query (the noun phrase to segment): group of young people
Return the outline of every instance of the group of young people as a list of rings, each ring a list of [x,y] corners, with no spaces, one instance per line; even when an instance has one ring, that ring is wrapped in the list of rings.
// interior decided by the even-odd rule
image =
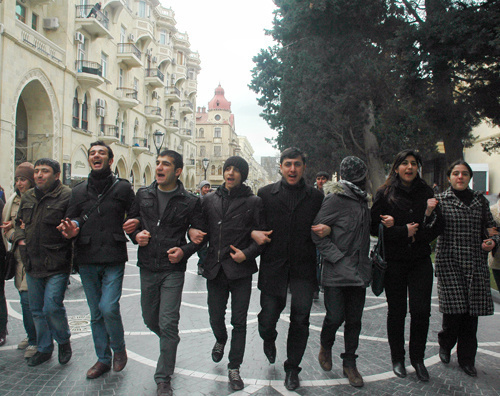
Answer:
[[[92,170],[88,179],[71,189],[59,183],[60,165],[52,159],[39,159],[34,166],[25,162],[16,169],[16,192],[3,212],[3,236],[13,247],[19,264],[15,282],[20,292],[27,338],[24,342],[30,367],[51,359],[54,338],[59,345],[58,358],[62,365],[71,359],[70,333],[63,301],[72,264],[78,268],[90,309],[92,334],[98,361],[87,372],[87,378],[94,379],[111,370],[122,371],[128,361],[119,304],[127,254],[125,233],[138,245],[142,316],[147,327],[159,336],[160,352],[154,377],[158,395],[173,395],[171,380],[174,372],[179,336],[180,309],[187,261],[194,252],[203,251],[200,272],[207,280],[209,321],[216,340],[210,354],[214,363],[222,361],[229,337],[225,322],[227,302],[231,295],[231,338],[228,356],[228,380],[233,391],[245,388],[240,372],[244,357],[253,274],[257,272],[261,311],[258,315],[258,330],[263,342],[263,351],[270,364],[276,362],[277,323],[290,295],[290,320],[284,365],[286,389],[293,390],[299,387],[300,364],[308,342],[310,309],[318,286],[317,249],[323,260],[321,282],[323,286],[326,313],[321,334],[318,362],[325,371],[332,370],[332,349],[337,331],[345,321],[343,371],[352,386],[359,387],[365,384],[355,364],[367,288],[371,282],[370,233],[377,236],[379,224],[383,225],[388,267],[384,283],[388,306],[387,329],[394,373],[405,377],[404,324],[409,300],[410,311],[410,360],[420,381],[430,380],[423,361],[429,324],[433,271],[430,242],[439,236],[435,264],[443,326],[439,336],[441,361],[449,363],[452,348],[458,343],[457,355],[460,366],[469,375],[475,376],[477,317],[493,313],[486,256],[500,241],[496,226],[484,196],[467,188],[473,171],[463,160],[452,164],[448,172],[451,187],[439,196],[420,178],[421,157],[409,149],[397,155],[385,184],[378,189],[371,209],[366,187],[368,168],[362,160],[352,156],[342,159],[339,182],[321,182],[322,191],[305,183],[306,155],[298,148],[286,148],[280,155],[281,180],[260,189],[256,196],[245,183],[250,168],[240,156],[228,157],[223,166],[224,184],[200,198],[186,191],[179,178],[183,169],[183,156],[170,149],[157,155],[155,181],[135,194],[129,182],[112,174],[113,150],[101,141],[91,143],[87,157]]]

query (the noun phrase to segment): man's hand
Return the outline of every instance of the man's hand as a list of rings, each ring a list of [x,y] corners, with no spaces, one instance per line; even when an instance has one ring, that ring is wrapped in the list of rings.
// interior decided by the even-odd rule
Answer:
[[[146,230],[142,230],[142,231],[137,234],[136,234],[135,238],[138,245],[142,247],[147,246],[151,237],[151,234]]]
[[[268,237],[272,234],[273,231],[265,231],[253,230],[251,234],[251,238],[259,245],[263,245],[266,243],[272,242],[270,241],[272,240]]]
[[[494,243],[496,242],[491,239],[488,239],[484,240],[481,246],[482,250],[489,252],[493,250],[496,244]]]
[[[386,227],[387,228],[394,226],[394,219],[392,216],[388,215],[380,215],[382,225]]]
[[[238,263],[241,263],[246,260],[246,257],[244,253],[240,250],[232,245],[230,245],[230,248],[236,253],[230,253],[231,256],[234,261]]]
[[[124,229],[125,233],[130,234],[134,232],[137,228],[139,226],[140,222],[138,219],[127,219],[123,225],[123,231]]]
[[[425,212],[425,216],[430,216],[436,207],[438,203],[438,200],[434,198],[431,198],[427,200],[427,207]]]
[[[204,236],[208,234],[196,228],[190,228],[188,231],[189,238],[192,242],[196,244],[200,244],[203,240]]]
[[[417,233],[419,224],[417,223],[409,223],[407,224],[408,232],[408,236],[409,238],[413,238],[415,235]]]
[[[26,244],[24,239],[22,239],[18,241],[18,245],[21,246],[25,246]]]
[[[323,238],[327,236],[331,233],[331,227],[328,226],[324,224],[319,224],[311,226],[311,230],[318,236],[321,238]]]
[[[173,247],[167,251],[169,260],[170,262],[175,264],[180,262],[184,256],[184,253],[181,248],[177,247]]]
[[[0,227],[0,229],[3,229],[4,233],[6,233],[14,227],[13,221],[11,220],[12,221],[4,222]]]
[[[498,229],[497,227],[490,227],[492,228],[487,228],[488,236],[491,237],[499,234]]]
[[[61,223],[57,228],[62,234],[65,238],[69,239],[73,238],[77,236],[80,230],[78,226],[77,228],[76,222],[71,221],[69,218],[65,218],[67,219],[61,220]]]

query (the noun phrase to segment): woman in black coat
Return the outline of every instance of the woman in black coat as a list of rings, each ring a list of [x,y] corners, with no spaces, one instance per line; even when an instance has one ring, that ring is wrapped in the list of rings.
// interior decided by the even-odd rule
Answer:
[[[437,223],[433,229],[425,226],[438,202],[433,197],[433,190],[419,177],[419,170],[422,164],[420,155],[412,150],[406,150],[397,154],[386,182],[378,189],[372,209],[371,234],[377,236],[379,224],[384,224],[384,238],[386,259],[388,266],[385,277],[385,289],[388,306],[387,328],[394,373],[401,378],[406,377],[404,339],[404,331],[408,297],[411,317],[409,351],[411,363],[415,369],[418,378],[422,381],[429,381],[429,375],[423,363],[431,310],[431,298],[433,278],[433,269],[430,257],[431,251],[429,243],[438,236]]]

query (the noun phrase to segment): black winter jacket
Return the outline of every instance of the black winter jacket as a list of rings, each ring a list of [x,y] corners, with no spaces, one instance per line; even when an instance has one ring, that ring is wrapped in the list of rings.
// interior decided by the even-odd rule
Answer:
[[[396,195],[398,198],[398,204],[392,204],[388,202],[383,190],[378,190],[371,211],[371,235],[378,236],[378,227],[381,221],[380,215],[391,215],[394,219],[394,227],[384,228],[384,236],[386,259],[396,261],[416,261],[429,256],[431,253],[431,249],[429,245],[439,234],[441,230],[437,227],[428,228],[424,225],[430,220],[426,218],[425,213],[427,206],[427,200],[435,195],[433,191],[423,180],[419,179],[413,182],[409,192],[400,187],[396,187]],[[408,237],[408,229],[406,225],[413,222],[419,224],[418,230],[415,236],[415,241]]]
[[[126,244],[127,240],[122,227],[126,217],[135,219],[139,214],[130,212],[135,196],[129,181],[124,179],[119,179],[111,191],[91,214],[85,223],[82,218],[96,202],[99,195],[96,189],[87,181],[82,182],[74,187],[68,209],[65,217],[75,220],[80,224],[80,230],[75,242],[74,262],[78,265],[93,264],[122,264],[128,260]],[[110,180],[103,193],[105,194],[117,177],[110,174]]]
[[[261,199],[253,194],[250,188],[246,185],[242,185],[228,194],[224,187],[220,186],[216,191],[205,195],[202,201],[203,214],[208,233],[209,247],[204,267],[203,276],[210,280],[215,278],[222,266],[227,279],[237,279],[249,276],[257,271],[256,258],[263,248],[256,244],[251,237],[251,231],[264,229],[262,218],[263,211]],[[247,259],[241,263],[235,262],[230,255],[233,251],[230,247],[230,244],[243,251]],[[226,212],[223,211],[223,199],[229,200]]]
[[[139,212],[141,223],[139,227],[131,236],[133,242],[137,244],[135,237],[140,231],[145,230],[149,231],[151,235],[148,245],[138,248],[138,266],[154,272],[173,271],[185,271],[188,258],[201,247],[192,242],[186,243],[186,233],[189,227],[200,229],[205,229],[201,214],[201,207],[199,198],[186,191],[182,183],[178,181],[178,188],[175,194],[169,201],[160,219],[157,194],[157,182],[155,181],[150,186],[139,189],[136,196],[133,212]],[[183,259],[178,263],[174,264],[169,261],[167,251],[174,247],[180,247],[184,253]]]

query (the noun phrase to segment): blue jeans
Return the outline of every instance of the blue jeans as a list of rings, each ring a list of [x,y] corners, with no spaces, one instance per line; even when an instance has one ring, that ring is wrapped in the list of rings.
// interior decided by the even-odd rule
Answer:
[[[124,273],[125,263],[117,265],[100,264],[94,265],[80,265],[79,271],[89,307],[91,315],[91,327],[94,343],[96,353],[98,357],[98,361],[107,365],[111,365],[112,359],[112,349],[115,353],[125,351],[124,330],[120,310],[120,306],[119,301],[121,296]]]
[[[165,382],[169,382],[174,372],[176,359],[177,348],[180,340],[178,327],[180,316],[180,310],[185,273],[180,271],[158,272],[152,272],[142,268],[140,270],[141,292],[141,303],[143,319],[148,328],[160,337],[160,353],[154,377],[156,383]]]
[[[20,297],[20,301],[22,309],[23,321],[24,326],[28,339],[29,345],[37,345],[36,333],[36,329],[32,313],[30,308],[28,291],[20,291],[19,293]]]
[[[68,343],[71,336],[65,308],[63,303],[64,297],[68,282],[69,274],[58,274],[43,278],[35,278],[27,274],[27,278],[29,302],[36,330],[38,351],[44,353],[52,353],[53,349],[53,338],[60,344],[64,344]]]

